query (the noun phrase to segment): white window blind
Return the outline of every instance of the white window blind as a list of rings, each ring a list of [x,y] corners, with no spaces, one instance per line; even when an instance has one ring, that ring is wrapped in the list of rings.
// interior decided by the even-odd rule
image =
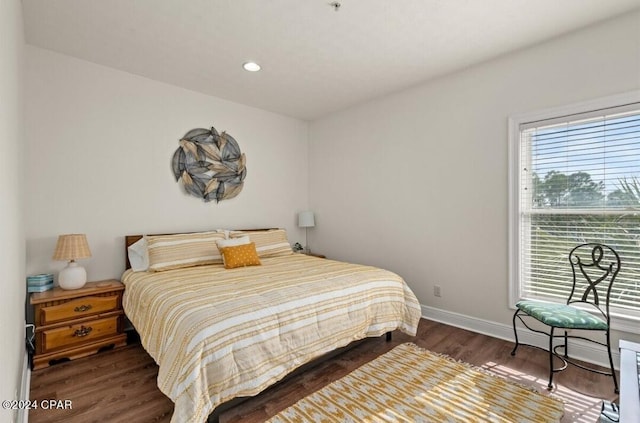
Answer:
[[[619,253],[622,263],[621,270],[613,286],[611,297],[612,315],[640,317],[640,102],[623,106],[558,117],[519,124],[519,200],[518,227],[519,239],[519,297],[565,302],[571,288],[572,275],[568,259],[568,252],[579,243],[596,242],[607,244]]]

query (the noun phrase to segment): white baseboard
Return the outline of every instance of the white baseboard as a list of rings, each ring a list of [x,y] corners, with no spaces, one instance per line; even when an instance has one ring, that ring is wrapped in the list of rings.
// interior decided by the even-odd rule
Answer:
[[[23,366],[18,400],[26,401],[29,400],[30,391],[30,387],[31,371],[29,363],[28,353],[25,351],[23,363]],[[19,408],[17,412],[16,419],[16,423],[28,423],[28,410]]]
[[[508,341],[514,342],[513,326],[485,320],[428,306],[421,305],[422,315],[424,318]],[[608,358],[605,348],[589,342],[580,340],[570,340],[570,356],[576,359],[604,367],[609,368]],[[518,334],[520,342],[537,346],[548,349],[548,337],[528,330],[520,330],[521,326],[518,324]],[[620,356],[617,346],[612,347],[612,356],[615,368],[619,370]]]

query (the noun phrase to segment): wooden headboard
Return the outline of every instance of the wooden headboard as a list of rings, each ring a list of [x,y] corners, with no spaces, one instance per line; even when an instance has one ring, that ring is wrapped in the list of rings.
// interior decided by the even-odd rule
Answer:
[[[135,235],[125,235],[125,251],[124,249],[125,255],[126,269],[130,269],[131,265],[128,256],[128,247],[130,246],[145,236],[141,234],[137,234]],[[255,229],[233,229],[239,231],[266,231],[274,229],[279,229],[277,228],[257,228]],[[172,235],[176,233],[170,234],[164,233],[166,234],[147,234],[151,236],[164,235]],[[185,233],[184,231],[180,233]]]

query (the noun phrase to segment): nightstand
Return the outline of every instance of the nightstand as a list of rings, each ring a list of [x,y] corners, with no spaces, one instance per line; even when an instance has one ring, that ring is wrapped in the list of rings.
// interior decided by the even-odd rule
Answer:
[[[126,335],[124,331],[124,312],[122,306],[122,294],[125,286],[118,280],[104,280],[106,281],[89,282],[82,288],[75,290],[64,290],[58,287],[50,291],[31,294],[30,301],[34,308],[35,338],[36,349],[33,359],[33,370],[47,367],[58,362],[70,360],[95,354],[103,350],[126,346]]]

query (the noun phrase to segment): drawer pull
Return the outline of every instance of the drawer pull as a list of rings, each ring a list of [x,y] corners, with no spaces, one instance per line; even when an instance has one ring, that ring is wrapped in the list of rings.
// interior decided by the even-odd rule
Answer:
[[[84,312],[89,310],[92,309],[92,305],[88,304],[90,305],[82,305],[74,308],[74,311],[77,312]]]
[[[92,331],[92,327],[87,327],[81,326],[81,328],[75,331],[73,335],[71,336],[78,337],[82,337],[86,336]]]

